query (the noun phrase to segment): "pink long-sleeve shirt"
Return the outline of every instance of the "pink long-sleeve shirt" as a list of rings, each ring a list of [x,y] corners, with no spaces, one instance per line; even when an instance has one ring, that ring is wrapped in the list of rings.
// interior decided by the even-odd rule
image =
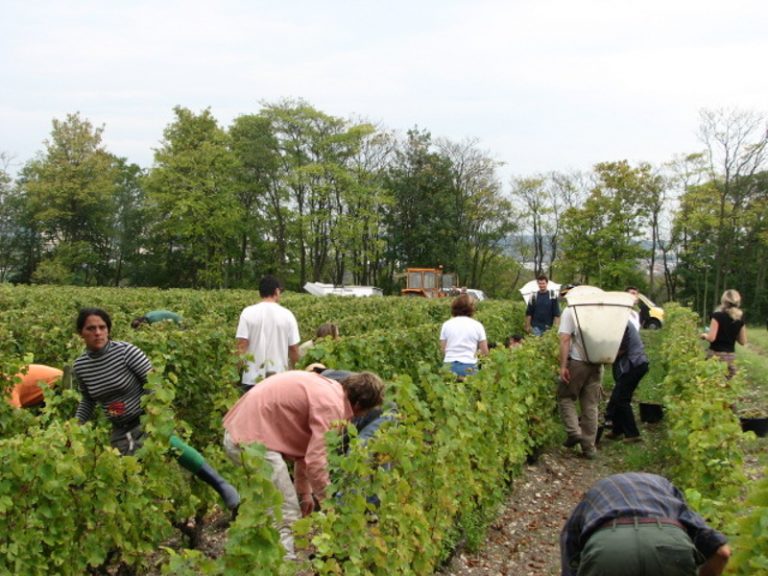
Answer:
[[[352,415],[352,410],[340,384],[315,373],[303,371],[288,371],[269,377],[253,387],[225,415],[223,423],[232,440],[237,444],[245,445],[256,441],[264,444],[268,450],[276,451],[295,461],[295,486],[298,494],[314,494],[321,500],[324,496],[324,489],[329,482],[325,441],[325,434],[335,421],[348,420]]]

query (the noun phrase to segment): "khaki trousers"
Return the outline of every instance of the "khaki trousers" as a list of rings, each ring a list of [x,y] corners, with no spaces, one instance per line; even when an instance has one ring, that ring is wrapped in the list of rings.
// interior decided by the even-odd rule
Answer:
[[[568,367],[571,379],[569,383],[559,382],[557,393],[557,401],[559,413],[569,438],[580,437],[582,450],[584,454],[593,454],[595,450],[599,402],[601,397],[603,365],[599,364],[593,364],[569,358]],[[580,423],[577,401],[581,412],[581,421]]]
[[[272,468],[271,480],[274,485],[283,496],[283,502],[281,507],[282,519],[277,527],[280,535],[280,540],[286,552],[285,559],[296,559],[292,526],[301,516],[301,510],[295,488],[283,456],[278,452],[267,450],[265,458]],[[240,447],[233,442],[228,432],[225,431],[224,440],[224,448],[229,458],[238,465],[242,464]]]

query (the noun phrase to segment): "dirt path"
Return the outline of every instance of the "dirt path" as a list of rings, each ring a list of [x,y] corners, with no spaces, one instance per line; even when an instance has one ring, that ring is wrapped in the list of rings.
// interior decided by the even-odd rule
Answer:
[[[596,460],[589,461],[577,457],[574,452],[559,447],[544,455],[534,464],[526,466],[523,474],[516,482],[506,506],[490,529],[483,547],[476,552],[459,551],[445,568],[439,572],[439,576],[552,576],[560,573],[559,533],[568,516],[585,491],[598,479],[616,472],[620,468],[625,447],[615,443],[603,442]]]

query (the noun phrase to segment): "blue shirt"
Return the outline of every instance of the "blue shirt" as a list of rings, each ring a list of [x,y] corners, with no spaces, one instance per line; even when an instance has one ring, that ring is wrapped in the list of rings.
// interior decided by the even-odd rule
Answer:
[[[542,330],[549,329],[553,324],[554,318],[560,316],[560,307],[557,298],[552,298],[550,292],[537,292],[532,295],[526,310],[526,316],[531,316],[531,325]]]
[[[707,558],[713,555],[719,547],[727,543],[725,536],[719,532],[708,527],[702,517],[689,509],[681,492],[665,478],[653,474],[632,472],[609,476],[597,482],[585,495],[572,513],[562,531],[560,539],[562,576],[573,576],[577,574],[581,553],[591,535],[606,522],[621,517],[654,517],[674,519],[682,524],[697,550]]]

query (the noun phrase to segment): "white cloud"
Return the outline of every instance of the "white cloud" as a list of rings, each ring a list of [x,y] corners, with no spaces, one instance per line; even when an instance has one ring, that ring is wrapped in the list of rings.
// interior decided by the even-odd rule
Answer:
[[[700,107],[734,106],[765,111],[768,79],[760,67],[768,53],[768,39],[764,31],[768,7],[763,1],[719,1],[487,0],[315,2],[305,1],[139,1],[119,4],[90,1],[5,1],[0,33],[0,64],[4,88],[0,94],[0,150],[15,153],[18,160],[27,161],[50,133],[51,119],[77,111],[97,125],[105,124],[105,140],[111,151],[147,167],[177,104],[196,110],[209,107],[225,127],[236,115],[257,112],[260,102],[300,96],[325,112],[339,116],[365,116],[399,131],[417,125],[439,136],[480,139],[480,145],[506,163],[505,172],[519,174],[555,169],[588,168],[595,162],[625,158],[661,162],[678,153],[699,149],[696,132]]]

